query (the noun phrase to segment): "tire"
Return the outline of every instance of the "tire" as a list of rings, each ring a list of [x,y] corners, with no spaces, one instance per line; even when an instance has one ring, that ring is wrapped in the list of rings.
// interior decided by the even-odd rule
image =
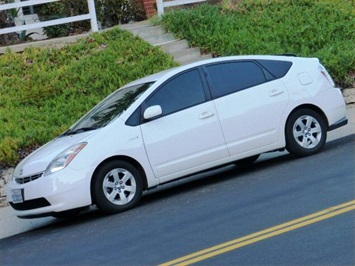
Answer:
[[[256,155],[242,159],[234,162],[235,165],[240,166],[247,166],[253,164],[260,156],[260,154]]]
[[[92,184],[92,189],[93,201],[100,210],[106,213],[111,214],[121,212],[134,207],[139,201],[142,195],[143,187],[142,174],[132,165],[124,161],[112,161],[105,164],[97,171]]]
[[[320,151],[324,146],[326,140],[327,134],[326,125],[324,120],[322,116],[316,112],[310,109],[300,109],[291,114],[287,122],[285,134],[286,134],[286,149],[292,154],[299,156],[308,156],[316,153]]]

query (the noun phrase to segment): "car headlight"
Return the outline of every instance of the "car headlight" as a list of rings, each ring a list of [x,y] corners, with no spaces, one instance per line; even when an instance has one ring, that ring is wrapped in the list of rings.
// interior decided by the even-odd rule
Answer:
[[[76,156],[87,144],[85,141],[84,143],[80,143],[70,147],[58,155],[49,165],[45,171],[44,175],[48,175],[59,171],[63,169],[70,164],[70,163]]]

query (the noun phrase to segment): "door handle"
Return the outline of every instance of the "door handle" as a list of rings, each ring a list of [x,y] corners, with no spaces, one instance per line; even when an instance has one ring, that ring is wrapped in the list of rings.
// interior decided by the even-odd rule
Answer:
[[[214,116],[214,113],[207,111],[205,112],[204,112],[201,114],[199,116],[200,119],[206,119],[210,117]]]
[[[283,90],[279,88],[275,88],[277,89],[273,89],[269,92],[269,96],[271,97],[279,95],[285,92],[283,91],[285,90]]]

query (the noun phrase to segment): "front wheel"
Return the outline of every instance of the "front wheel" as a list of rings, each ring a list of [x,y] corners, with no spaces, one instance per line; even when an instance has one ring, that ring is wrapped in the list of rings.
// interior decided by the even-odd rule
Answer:
[[[123,211],[133,207],[138,203],[141,197],[143,189],[143,183],[141,173],[132,165],[124,161],[111,161],[102,166],[95,175],[92,185],[93,200],[99,209],[107,213],[115,213]]]
[[[286,149],[292,154],[299,156],[306,156],[314,154],[320,151],[323,147],[325,143],[327,134],[326,127],[324,120],[321,115],[314,111],[310,109],[300,109],[294,112],[289,118],[286,125]]]

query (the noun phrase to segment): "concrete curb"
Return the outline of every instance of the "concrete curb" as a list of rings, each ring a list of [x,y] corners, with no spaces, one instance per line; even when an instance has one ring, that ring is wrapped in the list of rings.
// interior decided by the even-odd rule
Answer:
[[[0,239],[1,239],[15,235],[35,229],[57,221],[57,219],[52,217],[48,217],[35,219],[21,219],[14,215],[13,209],[10,207],[0,208]]]
[[[55,38],[51,39],[32,42],[19,44],[5,47],[0,47],[0,54],[4,54],[7,50],[11,50],[13,52],[22,52],[27,48],[32,47],[36,48],[43,47],[47,47],[60,48],[66,45],[67,44],[73,43],[82,38],[89,36],[90,33],[84,33],[86,34],[82,34],[65,37],[59,38]]]

